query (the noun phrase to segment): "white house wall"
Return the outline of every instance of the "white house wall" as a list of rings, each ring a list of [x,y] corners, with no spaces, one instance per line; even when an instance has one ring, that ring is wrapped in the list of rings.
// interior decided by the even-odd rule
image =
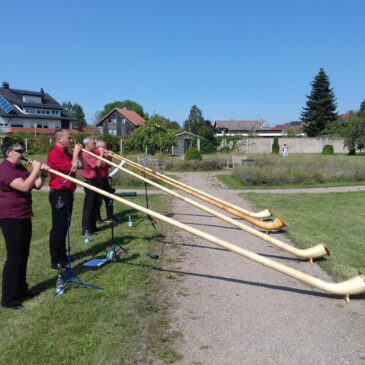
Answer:
[[[280,152],[284,144],[287,144],[289,153],[321,153],[324,146],[328,144],[333,146],[335,153],[348,153],[348,149],[344,147],[344,139],[326,138],[309,138],[305,137],[301,138],[289,138],[283,137],[279,139]],[[236,151],[244,153],[271,153],[274,138],[245,138],[236,142]]]

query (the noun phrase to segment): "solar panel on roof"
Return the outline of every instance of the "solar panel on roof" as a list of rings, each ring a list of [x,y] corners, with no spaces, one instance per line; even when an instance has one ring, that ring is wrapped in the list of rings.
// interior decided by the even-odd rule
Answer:
[[[7,113],[8,113],[13,110],[13,108],[11,104],[1,95],[0,96],[0,105],[3,110]]]

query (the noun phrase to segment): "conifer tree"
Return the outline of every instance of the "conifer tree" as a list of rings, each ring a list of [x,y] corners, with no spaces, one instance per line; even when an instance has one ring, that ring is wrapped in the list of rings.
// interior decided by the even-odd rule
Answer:
[[[336,110],[337,107],[335,95],[333,90],[330,86],[330,82],[328,77],[322,67],[311,84],[312,87],[311,94],[306,96],[308,99],[304,108],[301,114],[301,121],[305,124],[304,131],[310,137],[318,136],[328,123],[337,120],[338,116]]]

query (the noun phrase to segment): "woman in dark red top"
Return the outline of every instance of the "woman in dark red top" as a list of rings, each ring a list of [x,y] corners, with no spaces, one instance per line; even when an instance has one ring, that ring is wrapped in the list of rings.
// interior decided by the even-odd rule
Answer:
[[[2,306],[15,309],[19,309],[23,300],[31,298],[37,295],[37,292],[28,290],[28,285],[26,281],[26,274],[32,230],[31,218],[32,216],[32,204],[31,191],[33,188],[40,189],[44,182],[48,166],[37,161],[33,161],[32,166],[32,171],[28,172],[21,164],[24,151],[23,141],[5,138],[1,148],[4,160],[0,165],[0,227],[4,236],[7,252],[7,257],[3,271],[2,294],[1,302]],[[42,174],[39,173],[43,170]]]

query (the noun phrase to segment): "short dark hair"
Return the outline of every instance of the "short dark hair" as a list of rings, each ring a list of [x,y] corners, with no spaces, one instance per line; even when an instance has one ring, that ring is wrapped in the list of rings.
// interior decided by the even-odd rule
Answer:
[[[24,150],[25,148],[25,146],[22,140],[6,137],[6,139],[5,137],[1,146],[1,151],[4,158],[8,157],[7,156],[7,151],[13,150],[15,146],[19,146],[20,145]]]

